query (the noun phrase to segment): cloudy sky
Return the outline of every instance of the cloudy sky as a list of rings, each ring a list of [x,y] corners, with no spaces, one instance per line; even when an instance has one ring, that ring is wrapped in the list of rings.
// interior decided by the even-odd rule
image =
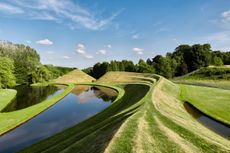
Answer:
[[[29,45],[37,50],[41,57],[42,63],[66,66],[72,66],[82,68],[90,66],[99,61],[108,61],[112,59],[120,60],[123,59],[130,59],[136,62],[141,58],[145,59],[160,54],[164,55],[167,52],[171,52],[180,44],[211,43],[214,50],[221,50],[230,51],[230,0],[193,0],[189,1],[181,0],[0,0],[0,40],[8,40],[17,43],[21,43]]]

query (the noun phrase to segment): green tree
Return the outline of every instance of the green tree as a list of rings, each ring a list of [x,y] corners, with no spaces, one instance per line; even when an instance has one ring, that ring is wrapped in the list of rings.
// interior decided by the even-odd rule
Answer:
[[[11,58],[4,57],[0,57],[0,84],[2,88],[5,88],[14,86],[16,84],[15,79],[15,77],[13,73],[14,73],[14,65],[13,60],[9,59]]]
[[[137,72],[146,73],[154,73],[155,71],[153,67],[148,64],[142,59],[141,58],[136,66],[136,68]]]
[[[153,61],[152,63],[155,69],[157,74],[161,75],[167,78],[172,78],[173,76],[172,68],[171,66],[171,62],[169,58],[164,57],[160,55],[157,55],[154,59],[153,57]]]
[[[213,64],[217,66],[222,66],[223,64],[223,62],[221,58],[216,56],[213,58]]]

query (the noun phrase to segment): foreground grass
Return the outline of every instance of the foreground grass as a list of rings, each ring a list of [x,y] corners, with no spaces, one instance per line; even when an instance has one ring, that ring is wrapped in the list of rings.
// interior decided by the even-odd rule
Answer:
[[[44,111],[56,103],[70,93],[71,91],[75,86],[74,84],[69,84],[64,90],[64,91],[40,103],[27,108],[11,112],[1,112],[0,115],[0,135],[16,127],[25,122]],[[10,103],[13,98],[15,97],[16,93],[16,91],[8,90],[4,90],[2,93],[0,89],[0,95],[5,95],[3,94],[7,92],[8,96],[4,96],[6,97],[2,100],[2,96],[0,102],[1,102],[0,107],[1,105],[2,109],[9,103]]]
[[[42,141],[27,148],[21,151],[26,153],[31,152],[35,153],[38,152],[63,152],[67,153],[80,152],[88,153],[95,152],[107,152],[109,153],[134,152],[192,152],[197,153],[202,152],[206,153],[221,152],[230,152],[230,142],[222,137],[206,128],[194,119],[191,115],[187,113],[183,106],[183,101],[180,100],[181,87],[161,77],[155,75],[119,72],[109,72],[96,83],[98,83],[111,86],[111,84],[115,86],[120,94],[116,101],[107,109],[93,117],[73,127]]]
[[[180,85],[181,89],[181,96],[182,100],[189,102],[191,104],[207,115],[212,117],[215,118],[215,119],[227,124],[230,125],[230,91],[221,89],[204,87],[200,87],[188,85]]]

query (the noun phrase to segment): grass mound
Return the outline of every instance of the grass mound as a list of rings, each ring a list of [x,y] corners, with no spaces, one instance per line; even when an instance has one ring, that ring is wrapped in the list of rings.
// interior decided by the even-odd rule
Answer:
[[[72,71],[54,80],[55,83],[65,84],[74,83],[91,82],[96,80],[95,79],[82,71],[78,69],[76,69]]]
[[[77,125],[27,148],[26,148],[20,152],[48,152],[63,152],[67,153],[78,152],[90,153],[93,152],[97,153],[102,152],[114,153],[127,152],[191,152],[197,153],[202,152],[208,153],[219,152],[230,152],[230,142],[217,134],[208,129],[195,120],[191,115],[187,113],[183,106],[183,101],[180,100],[181,96],[181,87],[157,75],[119,72],[109,72],[101,78],[94,84],[101,84],[116,88],[119,92],[119,96],[113,104],[105,110],[91,118]],[[184,99],[193,95],[184,95]]]
[[[207,67],[199,69],[183,76],[179,77],[173,79],[173,82],[182,84],[195,85],[202,86],[219,88],[226,89],[230,89],[230,67],[228,66],[222,66],[220,67]]]
[[[215,80],[220,80],[224,79],[225,80],[229,80],[230,78],[230,67],[226,67],[222,66],[224,67],[204,67],[199,69],[184,76],[180,77],[177,78],[180,79],[199,79],[208,80],[206,79]]]

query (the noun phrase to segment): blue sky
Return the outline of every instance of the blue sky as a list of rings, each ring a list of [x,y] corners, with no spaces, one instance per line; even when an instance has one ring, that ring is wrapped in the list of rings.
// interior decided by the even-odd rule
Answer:
[[[140,58],[145,59],[152,57],[158,54],[165,55],[166,52],[172,52],[180,44],[211,43],[214,50],[219,50],[230,51],[230,0],[193,0],[189,1],[181,0],[0,0],[0,39],[29,45],[37,50],[41,57],[42,63],[64,66],[72,66],[82,68],[90,66],[99,61],[103,61],[129,59],[137,62]]]

